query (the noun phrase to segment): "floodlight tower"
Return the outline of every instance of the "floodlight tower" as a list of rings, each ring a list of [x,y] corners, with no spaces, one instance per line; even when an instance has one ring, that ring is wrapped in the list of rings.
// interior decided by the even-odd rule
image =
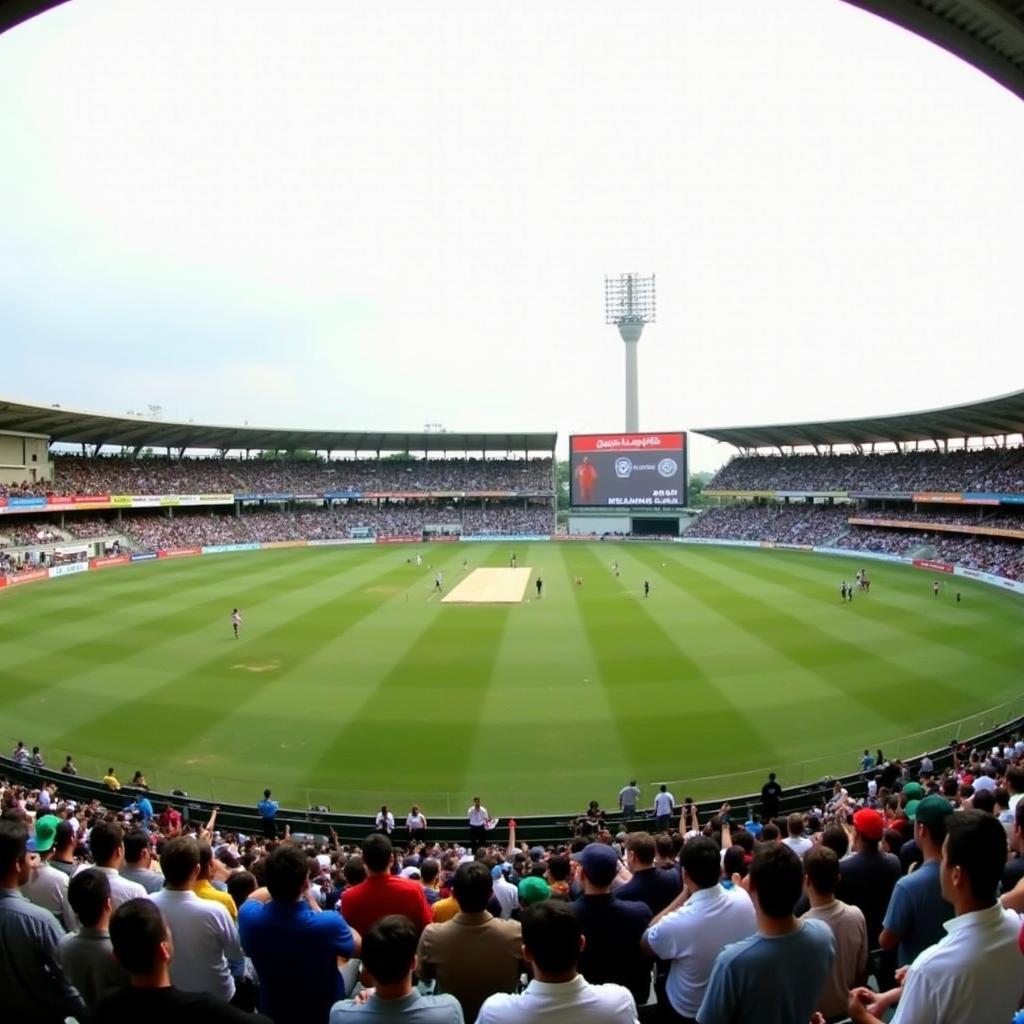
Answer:
[[[654,322],[656,318],[655,275],[644,277],[634,273],[605,277],[605,301],[606,323],[616,326],[626,347],[625,412],[625,432],[635,432],[639,431],[638,412],[638,344],[645,324]]]

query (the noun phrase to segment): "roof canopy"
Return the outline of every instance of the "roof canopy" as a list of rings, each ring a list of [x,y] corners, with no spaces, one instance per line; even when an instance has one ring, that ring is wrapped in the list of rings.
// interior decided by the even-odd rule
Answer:
[[[230,449],[297,449],[398,452],[402,451],[451,452],[480,451],[554,451],[557,432],[504,432],[500,433],[344,431],[213,425],[174,422],[134,416],[112,416],[51,406],[41,406],[0,399],[0,430],[46,435],[52,442],[151,447]]]
[[[994,436],[1024,432],[1024,390],[1007,395],[973,403],[926,411],[855,419],[743,427],[696,429],[697,433],[744,448],[842,444],[861,444]]]

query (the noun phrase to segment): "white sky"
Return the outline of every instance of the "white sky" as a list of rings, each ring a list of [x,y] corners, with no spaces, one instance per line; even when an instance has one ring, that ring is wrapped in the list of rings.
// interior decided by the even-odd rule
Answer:
[[[981,398],[1019,388],[1019,246],[1023,233],[1024,104],[976,71],[920,39],[835,0],[601,2],[410,2],[77,0],[0,37],[0,318],[5,396],[119,413],[157,403],[169,418],[279,426],[396,429],[556,429],[563,434],[623,427],[623,344],[603,320],[603,275],[631,270],[658,274],[658,321],[640,341],[641,428],[670,429],[894,412]],[[690,468],[714,468],[730,450],[695,441]]]

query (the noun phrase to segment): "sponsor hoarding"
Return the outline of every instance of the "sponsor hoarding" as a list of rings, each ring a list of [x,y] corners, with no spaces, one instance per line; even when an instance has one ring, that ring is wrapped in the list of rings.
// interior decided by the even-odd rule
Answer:
[[[7,586],[15,586],[36,581],[44,580],[49,578],[49,574],[47,570],[32,570],[34,571],[23,572],[7,577]]]
[[[383,537],[379,536],[375,538],[375,543],[382,544],[420,543],[423,541],[422,536],[410,535],[397,536]]]
[[[306,547],[308,543],[306,540],[290,540],[286,541],[266,542],[260,543],[260,548],[264,550],[270,549],[293,548]]]
[[[202,555],[202,548],[195,547],[189,548],[160,549],[157,553],[160,559],[189,557]]]
[[[360,545],[373,544],[376,542],[374,537],[358,538],[350,538],[338,538],[311,540],[306,542],[307,545],[316,547],[321,546]]]
[[[261,546],[258,542],[246,543],[205,546],[201,549],[203,554],[209,554],[226,553],[244,551],[253,551],[260,550]]]
[[[954,566],[943,562],[926,559],[912,559],[912,565],[917,568],[928,569],[926,570],[952,574],[954,571]]]
[[[47,570],[49,577],[53,578],[81,573],[89,570],[89,564],[85,561],[52,566]]]
[[[134,552],[129,556],[131,562],[135,562],[153,560],[157,559],[158,555],[156,551],[145,551],[143,552]]]
[[[684,432],[576,435],[570,437],[570,504],[576,508],[680,508],[686,506],[686,436]]]
[[[506,542],[523,543],[546,542],[552,539],[551,535],[541,534],[518,534],[514,535],[496,534],[479,534],[471,536],[461,536],[462,542]]]
[[[102,569],[120,565],[128,564],[131,560],[129,555],[106,556],[97,558],[91,560],[90,565],[92,569]]]

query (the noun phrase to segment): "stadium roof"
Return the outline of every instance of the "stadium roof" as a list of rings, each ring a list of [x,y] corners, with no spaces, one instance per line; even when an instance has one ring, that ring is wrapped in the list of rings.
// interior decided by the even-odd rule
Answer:
[[[977,68],[1020,97],[1024,99],[1024,11],[1020,0],[845,0],[849,4],[876,15],[929,40]],[[0,33],[32,17],[62,4],[67,0],[0,0]],[[170,17],[174,17],[174,8],[168,7]]]
[[[461,452],[466,451],[553,451],[557,438],[557,432],[393,432],[322,430],[214,425],[174,422],[130,415],[114,416],[50,406],[41,406],[0,399],[0,430],[24,432],[48,436],[52,442],[151,447],[230,449],[305,449],[324,450]]]
[[[993,436],[1024,433],[1024,390],[1012,394],[967,404],[926,411],[853,419],[742,427],[695,429],[697,433],[744,448],[842,444],[862,444]]]

